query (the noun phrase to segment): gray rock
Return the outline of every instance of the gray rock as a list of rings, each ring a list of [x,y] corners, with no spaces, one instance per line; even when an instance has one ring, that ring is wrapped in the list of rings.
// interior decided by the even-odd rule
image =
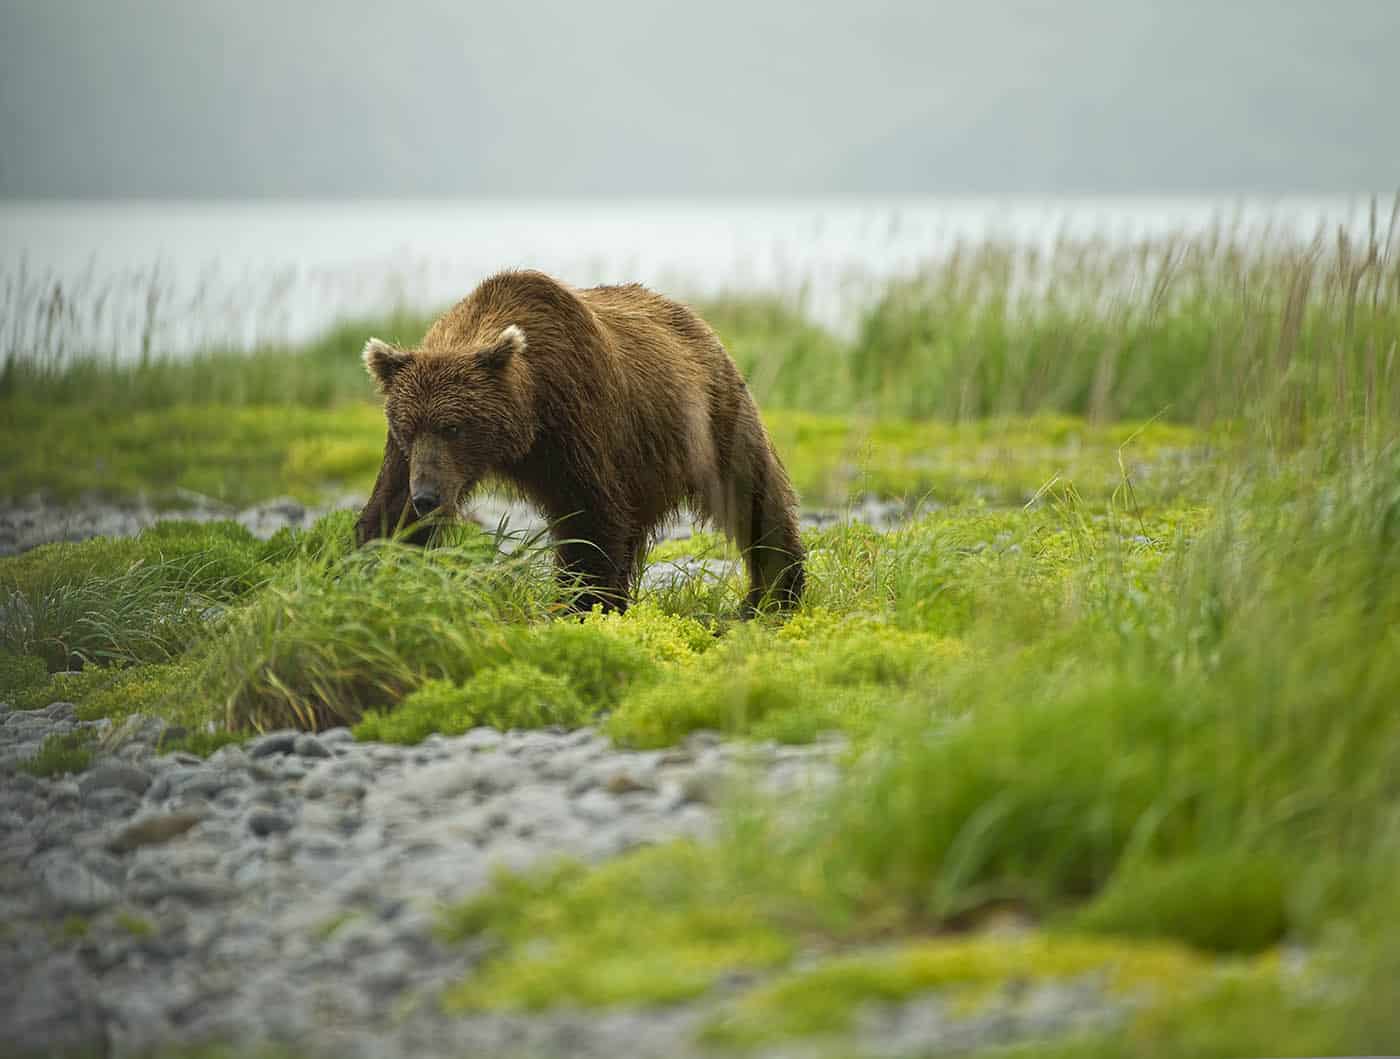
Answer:
[[[311,758],[328,758],[333,756],[330,747],[320,739],[308,733],[302,733],[295,738],[292,752],[302,757]]]
[[[120,896],[116,887],[86,865],[70,850],[57,850],[50,854],[42,855],[36,870],[46,896],[61,909],[77,912],[89,912],[98,910],[115,902]]]
[[[717,765],[701,765],[684,775],[680,782],[680,788],[684,800],[705,805],[715,805],[721,800],[727,786],[727,777],[725,771]]]
[[[483,726],[479,726],[468,731],[456,740],[458,746],[475,751],[496,749],[504,744],[506,740],[505,734],[494,728]]]
[[[86,796],[96,791],[110,789],[122,789],[140,797],[151,786],[152,778],[149,771],[129,762],[107,759],[99,762],[80,776],[78,782],[80,793]]]
[[[138,796],[125,789],[117,788],[103,788],[92,791],[84,796],[83,803],[85,808],[108,817],[117,818],[129,816],[139,808],[141,800]]]
[[[248,755],[255,760],[273,755],[291,754],[301,733],[290,729],[268,732],[251,740],[246,745]]]
[[[273,809],[257,808],[248,814],[247,823],[253,834],[264,838],[272,835],[288,832],[293,826],[293,820],[285,813]]]
[[[231,884],[211,875],[200,873],[178,876],[149,873],[129,885],[128,892],[133,899],[150,905],[172,897],[195,905],[206,905],[225,901],[236,895],[237,891]]]
[[[81,797],[81,792],[77,782],[71,779],[51,783],[48,788],[48,799],[50,811],[57,811],[72,810],[77,808]]]
[[[99,998],[99,984],[73,953],[60,953],[13,976],[6,975],[7,987],[0,991],[0,1020],[6,1053],[16,1055],[106,1055],[108,1045]]]
[[[169,812],[148,814],[130,822],[116,833],[107,845],[114,852],[128,852],[144,846],[162,845],[184,834],[204,819],[203,814],[192,812]]]
[[[248,753],[242,746],[234,744],[226,744],[218,749],[207,758],[208,766],[228,770],[244,768],[249,764],[250,758]]]
[[[172,770],[163,775],[156,781],[159,785],[163,780],[170,794],[178,796],[193,796],[211,799],[229,788],[246,786],[250,780],[244,773],[206,766],[195,768]]]
[[[354,758],[333,758],[320,764],[302,780],[302,793],[306,798],[317,799],[338,794],[356,798],[362,796],[373,779],[373,771],[368,762]]]
[[[76,720],[77,709],[75,703],[61,701],[49,704],[42,711],[44,715],[55,721],[71,721]]]
[[[355,743],[355,738],[350,728],[341,726],[322,731],[317,737],[321,742],[328,746],[332,746]]]
[[[597,824],[609,823],[617,819],[621,812],[621,806],[617,798],[599,789],[594,789],[587,792],[573,802],[571,807],[574,814],[587,821]]]
[[[280,769],[280,777],[285,780],[298,780],[308,776],[309,770],[300,758],[289,756],[280,760],[284,762]]]
[[[8,714],[4,720],[4,729],[7,739],[13,739],[17,737],[31,739],[40,738],[55,728],[56,722],[41,711],[21,711]]]

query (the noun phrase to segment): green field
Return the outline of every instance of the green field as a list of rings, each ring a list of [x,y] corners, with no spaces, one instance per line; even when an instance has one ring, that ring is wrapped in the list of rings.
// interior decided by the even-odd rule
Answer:
[[[445,914],[445,935],[487,939],[493,957],[448,997],[458,1010],[675,1002],[738,970],[764,975],[703,1031],[728,1047],[841,1030],[862,1002],[951,987],[975,1004],[979,990],[1012,977],[1060,979],[1107,967],[1115,985],[1148,998],[1128,1025],[1027,1055],[1365,1054],[1395,1047],[1400,1021],[1388,998],[1400,965],[1400,406],[1400,261],[1385,231],[1364,243],[1276,244],[1215,235],[1129,247],[1069,243],[1040,256],[989,245],[890,284],[844,338],[810,324],[801,300],[734,296],[701,306],[741,363],[807,506],[840,510],[866,496],[904,498],[919,513],[889,533],[841,521],[808,533],[809,593],[794,616],[739,621],[739,581],[699,577],[645,592],[626,614],[568,620],[545,553],[530,547],[503,556],[489,533],[465,525],[426,553],[391,543],[356,552],[346,512],[263,543],[233,524],[163,524],[132,540],[49,545],[0,563],[0,684],[25,708],[67,698],[87,717],[156,712],[179,725],[196,753],[267,727],[351,724],[362,738],[408,742],[473,726],[598,725],[623,745],[670,747],[700,729],[789,743],[844,732],[852,750],[837,788],[782,807],[745,799],[716,844],[657,846],[600,866],[501,879],[493,893]],[[94,360],[27,362],[13,350],[0,378],[1,496],[207,496],[231,503],[367,489],[382,449],[382,420],[356,355],[367,332],[412,342],[423,320],[351,322],[309,347],[120,366]],[[47,773],[82,766],[83,745],[52,745],[30,767]],[[704,536],[654,551],[653,563],[725,546]],[[1010,938],[982,928],[1009,911],[1024,929]]]

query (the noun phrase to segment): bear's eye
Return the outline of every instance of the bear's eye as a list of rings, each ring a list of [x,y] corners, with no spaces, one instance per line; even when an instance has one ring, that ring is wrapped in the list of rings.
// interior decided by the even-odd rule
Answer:
[[[461,428],[457,425],[445,425],[439,428],[438,433],[445,439],[451,441],[457,440],[461,434]]]

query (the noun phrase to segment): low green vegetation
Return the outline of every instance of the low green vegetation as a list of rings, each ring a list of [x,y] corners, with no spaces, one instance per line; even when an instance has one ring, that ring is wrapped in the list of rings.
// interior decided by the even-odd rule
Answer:
[[[971,1010],[990,987],[1002,987],[1009,981],[1048,981],[1096,976],[1105,978],[1110,989],[1127,995],[1149,991],[1166,1000],[1200,987],[1218,971],[1212,964],[1180,946],[1167,943],[1132,944],[1077,936],[1038,935],[1008,938],[981,937],[917,942],[882,951],[830,958],[809,969],[784,974],[755,989],[705,1028],[704,1037],[714,1044],[750,1046],[791,1036],[837,1035],[850,1029],[853,1019],[864,1004],[894,1004],[936,989],[952,995]]]
[[[494,892],[448,914],[443,935],[452,940],[483,936],[497,952],[484,971],[450,992],[445,1001],[452,1009],[539,1009],[561,1004],[607,1005],[624,1002],[667,1003],[698,996],[726,974],[781,966],[795,952],[791,939],[764,918],[762,904],[734,894],[714,857],[693,846],[683,844],[643,851],[592,872],[569,863],[533,878],[503,877]]]
[[[1400,969],[1391,884],[1400,863],[1400,454],[1395,346],[1400,337],[1400,270],[1378,236],[1374,246],[1246,247],[1221,239],[1119,250],[1063,245],[1041,260],[983,247],[889,285],[845,339],[811,325],[792,301],[727,297],[708,311],[745,370],[805,502],[848,511],[870,494],[903,500],[909,519],[885,532],[840,517],[806,532],[809,589],[795,614],[739,621],[743,588],[731,548],[712,533],[655,547],[648,563],[669,570],[624,614],[572,618],[539,541],[504,555],[493,535],[462,525],[425,552],[390,541],[355,550],[350,512],[261,543],[232,523],[167,523],[132,540],[55,545],[0,561],[0,699],[21,710],[72,700],[82,718],[156,714],[175,727],[174,744],[202,752],[261,729],[352,724],[359,738],[414,743],[437,731],[593,724],[627,747],[670,748],[697,730],[796,744],[838,730],[851,744],[836,784],[777,804],[738,796],[715,842],[640,849],[599,867],[565,864],[517,877],[444,914],[445,936],[482,945],[486,958],[445,997],[453,1011],[714,1002],[704,1039],[733,1048],[841,1032],[863,1009],[938,990],[971,1007],[1006,981],[1096,977],[1132,1001],[1128,1020],[1035,1051],[1074,1056],[1377,1052],[1400,1031],[1385,996]],[[0,389],[0,437],[22,457],[0,471],[0,494],[190,490],[234,502],[366,487],[378,464],[383,428],[354,354],[365,330],[412,341],[418,321],[345,329],[311,350],[138,367],[7,368]],[[92,747],[80,737],[50,739],[28,767],[45,775],[81,768]]]
[[[52,777],[81,772],[88,767],[92,758],[94,736],[90,730],[77,730],[70,732],[51,735],[46,738],[38,753],[22,765],[23,769],[30,774],[39,777]]]

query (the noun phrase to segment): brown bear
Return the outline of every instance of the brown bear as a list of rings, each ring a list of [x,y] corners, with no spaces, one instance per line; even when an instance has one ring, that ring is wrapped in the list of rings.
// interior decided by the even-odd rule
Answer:
[[[745,610],[751,612],[767,602],[792,607],[803,592],[804,570],[794,491],[736,366],[712,330],[690,309],[636,284],[574,289],[537,271],[511,271],[490,277],[430,327],[418,349],[399,349],[372,337],[363,350],[364,363],[384,397],[388,430],[383,465],[356,528],[359,542],[395,533],[420,544],[427,539],[435,516],[452,513],[477,482],[489,475],[517,489],[550,519],[561,577],[580,586],[574,606],[623,610],[653,532],[683,504],[727,533],[744,553],[750,584]]]

